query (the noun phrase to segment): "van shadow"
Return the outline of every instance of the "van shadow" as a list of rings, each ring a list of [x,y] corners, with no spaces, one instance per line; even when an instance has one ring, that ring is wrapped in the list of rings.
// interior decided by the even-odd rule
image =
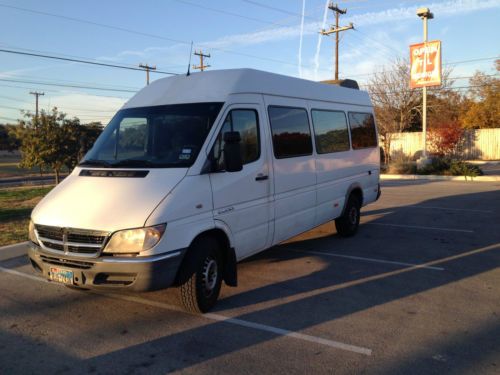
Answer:
[[[491,227],[457,240],[456,233],[442,233],[423,236],[419,233],[384,230],[366,225],[361,226],[359,236],[372,242],[365,252],[375,259],[379,253],[387,256],[389,247],[394,256],[401,256],[398,240],[391,243],[391,236],[400,237],[408,243],[408,236],[413,244],[407,244],[405,255],[414,255],[419,262],[441,267],[448,271],[441,272],[417,267],[357,262],[352,262],[336,258],[322,257],[322,268],[305,275],[276,282],[260,287],[231,295],[221,300],[216,310],[220,312],[241,308],[251,307],[255,310],[237,313],[234,318],[277,327],[293,331],[300,331],[381,305],[452,283],[495,269],[499,263],[499,237],[493,229],[494,224],[499,222],[498,213],[493,213],[489,220]],[[264,332],[252,333],[245,328],[217,322],[130,347],[92,359],[92,363],[97,365],[126,358],[131,359],[141,357],[136,353],[158,352],[158,348],[162,348],[160,355],[150,364],[155,370],[166,371],[188,367],[274,339],[276,335]],[[320,249],[327,250],[336,247],[346,250],[358,250],[358,238],[340,239],[335,235],[279,245],[242,263],[240,270],[241,277],[255,264],[262,268],[260,273],[265,275],[267,264],[271,270],[273,264],[301,260],[306,268],[308,251]],[[499,191],[454,196],[422,202],[430,206],[459,207],[464,201],[499,202]],[[471,360],[481,357],[482,343],[463,342],[452,345],[467,345]],[[203,349],[199,355],[189,354],[183,344],[195,341]],[[393,212],[389,214],[391,220],[400,222],[408,213]],[[418,370],[418,350],[415,358],[408,358]],[[406,363],[398,363],[395,368],[408,369]],[[448,346],[453,344],[445,341],[442,346]],[[231,335],[223,334],[230,328]],[[421,254],[426,245],[430,248]],[[385,217],[374,221],[384,221]]]
[[[463,218],[464,213],[444,213],[439,220],[441,224],[451,223],[458,227],[461,219],[471,223],[474,233],[465,233],[458,238],[456,232],[425,233],[370,225],[388,221],[403,223],[408,220],[426,219],[426,213],[409,211],[403,207],[376,213],[383,216],[361,226],[358,236],[344,240],[324,230],[275,247],[240,263],[240,281],[260,277],[265,279],[264,285],[243,291],[234,289],[220,300],[215,312],[248,321],[272,326],[292,331],[303,331],[378,306],[392,302],[496,269],[500,263],[500,239],[494,225],[500,221],[499,213],[492,211],[486,220],[474,220],[479,213],[469,212],[470,220]],[[269,332],[262,332],[224,322],[214,322],[134,345],[89,359],[61,358],[67,366],[78,368],[108,369],[113,364],[111,373],[142,372],[162,373],[189,368],[232,353],[240,353],[253,346],[271,341],[279,335]],[[469,362],[450,359],[446,363],[450,372],[474,368],[474,362],[483,360],[485,334],[492,341],[492,337],[485,327],[474,335],[455,337],[440,341],[434,350],[458,353],[467,348]],[[469,202],[500,202],[500,191],[459,195],[420,202],[428,206],[459,207]],[[427,366],[427,358],[417,346],[413,356],[402,358],[385,367],[389,372],[420,373],[420,365]],[[362,262],[316,253],[321,252],[333,254],[333,250],[343,254],[422,264],[446,269],[441,271],[402,265]],[[274,271],[288,268],[291,276],[275,275]],[[302,267],[301,275],[297,277],[297,267]],[[498,339],[495,344],[498,349]]]

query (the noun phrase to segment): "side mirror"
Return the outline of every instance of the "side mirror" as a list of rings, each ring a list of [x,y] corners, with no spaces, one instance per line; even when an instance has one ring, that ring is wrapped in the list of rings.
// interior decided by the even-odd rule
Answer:
[[[241,155],[241,145],[240,147],[241,139],[240,132],[234,131],[232,132],[225,132],[223,136],[225,144],[223,152],[224,154],[225,170],[228,172],[233,172],[242,171],[243,167]]]

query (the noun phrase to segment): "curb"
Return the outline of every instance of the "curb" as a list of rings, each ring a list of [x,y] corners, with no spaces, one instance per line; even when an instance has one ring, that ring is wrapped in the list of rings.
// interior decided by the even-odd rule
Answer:
[[[456,181],[465,181],[469,182],[473,181],[482,182],[500,182],[500,176],[479,176],[475,177],[463,176],[452,176],[430,175],[414,175],[392,174],[381,174],[380,177],[381,180],[433,180]]]
[[[29,241],[25,241],[21,242],[8,245],[0,246],[0,251],[5,250],[7,250],[11,248],[17,247],[19,246],[28,245]]]

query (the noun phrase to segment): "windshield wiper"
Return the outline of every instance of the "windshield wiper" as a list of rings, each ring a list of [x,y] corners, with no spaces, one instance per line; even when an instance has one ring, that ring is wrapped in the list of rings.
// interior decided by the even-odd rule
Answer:
[[[85,160],[79,163],[78,166],[92,166],[105,167],[109,168],[113,166],[112,164],[104,160],[90,159],[86,160]]]

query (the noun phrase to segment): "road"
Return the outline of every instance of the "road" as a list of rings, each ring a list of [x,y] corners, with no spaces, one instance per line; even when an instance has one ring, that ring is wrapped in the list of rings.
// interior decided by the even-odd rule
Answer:
[[[496,374],[500,371],[500,183],[417,181],[384,181],[381,200],[363,208],[362,222],[358,235],[348,239],[337,237],[332,222],[239,263],[239,287],[224,287],[219,303],[211,314],[193,315],[179,310],[176,290],[136,294],[80,292],[41,280],[28,265],[24,244],[0,249],[0,372],[7,374],[48,373],[103,374],[162,374],[167,373],[200,374],[214,373],[237,374]]]
[[[18,177],[0,178],[0,188],[14,187],[31,185],[49,185],[54,184],[55,180],[54,176],[28,176],[24,177]],[[61,176],[61,181],[66,177],[65,175]]]

